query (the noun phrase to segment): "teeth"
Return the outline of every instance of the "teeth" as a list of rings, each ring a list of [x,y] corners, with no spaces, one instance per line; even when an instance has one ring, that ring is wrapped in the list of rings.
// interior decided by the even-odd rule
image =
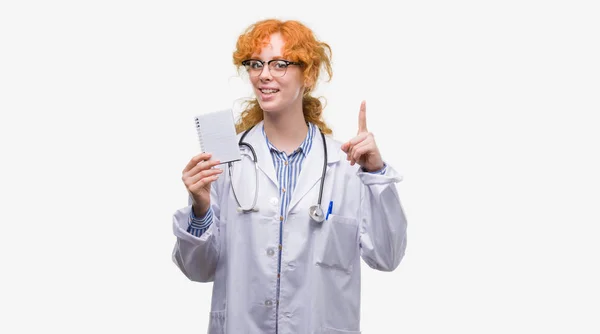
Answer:
[[[271,89],[261,89],[261,92],[264,93],[268,94],[270,93],[274,93],[278,91],[279,90]]]

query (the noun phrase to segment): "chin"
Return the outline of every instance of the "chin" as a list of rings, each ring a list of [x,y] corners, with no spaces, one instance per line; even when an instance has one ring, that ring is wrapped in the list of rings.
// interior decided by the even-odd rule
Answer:
[[[259,99],[259,104],[261,108],[264,112],[275,113],[279,111],[280,109],[277,103],[274,103],[270,101],[268,102],[261,102]]]

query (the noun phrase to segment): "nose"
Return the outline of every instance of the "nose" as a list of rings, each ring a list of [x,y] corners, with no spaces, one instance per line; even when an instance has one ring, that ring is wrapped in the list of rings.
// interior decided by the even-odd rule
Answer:
[[[272,78],[271,74],[270,73],[269,67],[266,63],[265,66],[264,65],[261,72],[259,75],[259,79],[262,80],[271,80]]]

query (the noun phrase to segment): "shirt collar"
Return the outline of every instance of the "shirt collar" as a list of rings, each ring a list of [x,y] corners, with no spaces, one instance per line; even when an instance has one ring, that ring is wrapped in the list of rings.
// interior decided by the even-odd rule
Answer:
[[[313,123],[307,122],[308,128],[308,132],[306,137],[300,145],[292,154],[297,153],[295,152],[300,152],[306,157],[310,151],[312,144],[316,127]],[[276,148],[276,147],[271,144],[266,135],[264,128],[264,122],[262,128],[262,133],[266,141],[266,143],[270,151],[274,151],[278,153],[283,153]]]

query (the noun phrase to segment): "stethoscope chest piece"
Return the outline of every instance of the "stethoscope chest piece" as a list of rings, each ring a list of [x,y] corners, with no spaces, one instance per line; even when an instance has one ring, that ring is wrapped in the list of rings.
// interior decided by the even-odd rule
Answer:
[[[325,217],[323,211],[319,205],[314,205],[309,208],[309,214],[311,218],[315,221],[319,223],[322,223],[325,219]]]

